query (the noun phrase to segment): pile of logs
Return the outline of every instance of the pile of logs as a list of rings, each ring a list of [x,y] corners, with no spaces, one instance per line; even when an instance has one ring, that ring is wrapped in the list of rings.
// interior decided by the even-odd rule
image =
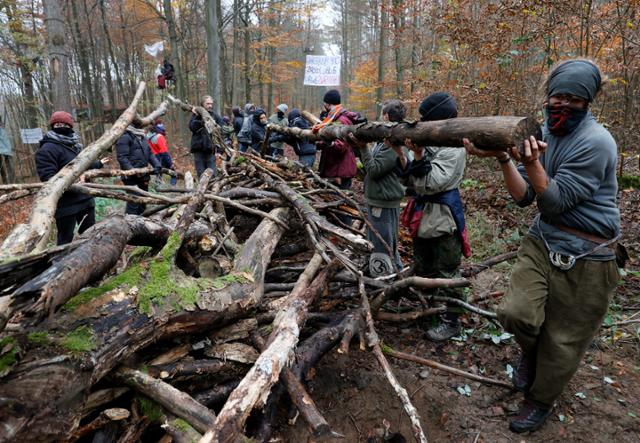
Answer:
[[[469,373],[382,347],[373,319],[397,321],[384,305],[400,295],[415,300],[418,309],[400,320],[443,312],[429,302],[444,300],[423,291],[440,286],[469,286],[469,279],[434,280],[398,274],[385,279],[370,279],[361,274],[371,245],[364,234],[367,222],[354,198],[295,162],[272,163],[257,156],[229,151],[216,176],[208,169],[195,186],[187,173],[182,187],[162,187],[146,193],[123,186],[92,183],[101,176],[122,175],[123,171],[84,172],[90,163],[104,153],[129,123],[141,126],[166,109],[166,104],[146,119],[134,113],[141,92],[113,128],[46,184],[0,186],[0,203],[36,192],[30,223],[16,227],[3,244],[0,274],[0,441],[104,441],[135,442],[142,438],[169,441],[237,442],[245,437],[269,441],[283,401],[299,412],[314,439],[341,437],[320,412],[304,387],[310,370],[329,351],[348,354],[351,341],[359,338],[361,349],[371,349],[408,413],[416,441],[426,441],[426,431],[404,388],[397,381],[385,355],[408,359],[465,377],[508,388],[510,384]],[[64,189],[149,204],[144,216],[112,214],[68,245],[48,248],[53,212]],[[495,314],[458,301],[466,308],[492,319]],[[170,96],[169,100],[187,112],[193,108]],[[208,127],[214,141],[220,136],[214,124]],[[490,266],[493,262],[471,269],[468,276]],[[149,173],[143,169],[126,173]],[[342,222],[348,216],[354,224]]]

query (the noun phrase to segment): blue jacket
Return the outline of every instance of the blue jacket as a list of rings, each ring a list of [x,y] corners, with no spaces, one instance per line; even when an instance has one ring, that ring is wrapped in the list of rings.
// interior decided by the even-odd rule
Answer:
[[[316,145],[315,144],[303,139],[298,139],[294,137],[285,138],[285,142],[293,147],[295,153],[299,156],[315,155],[317,151]],[[300,112],[298,109],[294,109],[288,114],[289,124],[290,127],[296,127],[302,129],[310,129],[308,122],[302,117]]]

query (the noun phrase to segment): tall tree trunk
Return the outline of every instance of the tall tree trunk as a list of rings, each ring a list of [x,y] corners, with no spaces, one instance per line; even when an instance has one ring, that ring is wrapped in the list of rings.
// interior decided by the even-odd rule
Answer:
[[[106,40],[110,63],[106,62],[106,70],[110,72],[111,68],[114,70],[118,87],[122,96],[125,101],[127,96],[125,90],[122,78],[114,52],[112,40],[109,31],[109,27],[107,23],[105,3],[105,0],[99,0],[99,4],[104,35]],[[117,95],[114,91],[113,96],[112,110],[111,112],[113,122],[117,117]]]
[[[206,22],[207,46],[208,74],[208,83],[209,91],[213,98],[216,112],[220,112],[220,42],[218,30],[218,24],[216,0],[207,0],[206,7],[206,14],[207,18]]]
[[[220,69],[219,73],[220,77],[220,101],[221,113],[224,114],[227,107],[231,102],[227,102],[228,84],[228,74],[230,70],[227,55],[227,48],[223,33],[223,21],[221,0],[215,0],[217,15],[217,26],[218,40],[220,43]]]
[[[396,73],[396,93],[399,99],[401,98],[403,93],[404,77],[404,73],[402,63],[402,34],[404,27],[404,7],[403,0],[393,0],[394,9],[393,11],[394,33],[394,49]]]
[[[380,19],[379,42],[378,71],[378,85],[376,93],[376,116],[380,115],[380,112],[384,98],[384,63],[386,51],[387,21],[388,17],[388,13],[385,2],[384,0],[380,0]]]
[[[248,0],[245,0],[243,21],[244,27],[244,60],[245,102],[247,103],[251,102],[251,84],[249,72],[250,54],[250,5]]]
[[[183,74],[183,70],[181,64],[179,51],[180,43],[178,37],[173,9],[171,5],[171,0],[163,0],[163,9],[165,18],[167,25],[171,50],[170,61],[173,65],[175,70],[175,80],[177,92],[179,97],[184,100],[186,99],[186,78]],[[177,116],[179,125],[179,132],[182,136],[186,130],[186,113],[179,112]]]
[[[62,6],[59,0],[48,0],[43,2],[44,20],[48,38],[48,48],[50,68],[51,86],[51,102],[55,110],[63,110],[71,113],[72,109],[69,79],[69,54],[67,48],[65,36],[65,25],[62,13]]]
[[[235,66],[237,62],[236,56],[238,51],[239,43],[239,29],[238,31],[239,19],[238,21],[240,3],[239,0],[233,0],[233,38],[232,47],[231,62],[232,66]],[[237,75],[235,75],[235,70],[231,68],[230,73],[230,82],[229,80],[230,88],[229,95],[231,104],[237,104],[236,93],[237,89],[236,84]]]
[[[91,80],[92,78],[91,100],[90,104],[94,118],[93,123],[93,132],[96,137],[100,136],[104,131],[103,116],[104,112],[103,107],[103,97],[101,88],[102,82],[102,78],[100,70],[100,65],[97,60],[97,46],[94,39],[94,32],[92,28],[92,22],[90,12],[87,4],[87,0],[83,0],[83,7],[88,27],[88,39],[89,43],[88,48],[91,58],[90,75]]]

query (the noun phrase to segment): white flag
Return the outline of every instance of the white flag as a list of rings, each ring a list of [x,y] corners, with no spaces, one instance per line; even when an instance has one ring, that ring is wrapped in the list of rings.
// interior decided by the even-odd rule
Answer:
[[[145,51],[152,56],[155,57],[164,50],[164,43],[163,41],[159,41],[150,45],[144,45]]]

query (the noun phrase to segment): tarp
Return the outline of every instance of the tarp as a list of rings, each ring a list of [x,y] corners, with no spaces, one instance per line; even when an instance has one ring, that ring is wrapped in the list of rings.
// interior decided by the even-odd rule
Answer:
[[[0,155],[4,155],[11,156],[13,155],[12,145],[7,132],[6,132],[5,128],[1,127],[0,128]]]

